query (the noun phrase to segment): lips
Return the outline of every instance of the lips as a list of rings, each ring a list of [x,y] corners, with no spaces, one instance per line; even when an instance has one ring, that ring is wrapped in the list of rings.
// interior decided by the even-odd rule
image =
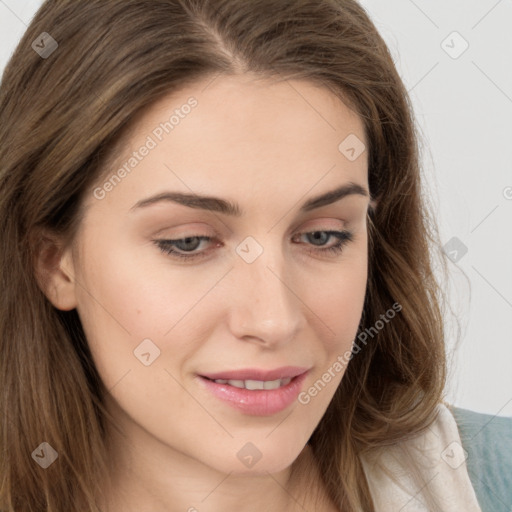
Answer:
[[[228,405],[235,408],[244,413],[250,415],[266,416],[276,414],[290,407],[295,401],[309,372],[308,368],[287,366],[271,370],[255,369],[233,370],[202,375],[198,375],[198,383],[207,392]]]

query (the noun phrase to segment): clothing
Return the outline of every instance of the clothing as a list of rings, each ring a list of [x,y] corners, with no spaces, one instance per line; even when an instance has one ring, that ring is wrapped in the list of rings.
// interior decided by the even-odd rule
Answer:
[[[412,438],[382,449],[379,453],[362,458],[363,466],[370,488],[376,512],[481,512],[497,512],[498,509],[481,508],[468,471],[468,459],[473,474],[478,479],[481,475],[472,468],[479,465],[478,456],[487,452],[472,446],[471,433],[474,429],[464,419],[470,411],[456,410],[453,414],[444,404],[438,404],[438,418],[426,431]],[[464,443],[460,436],[456,418],[462,422]],[[499,510],[511,510],[509,501],[508,507]],[[488,503],[482,495],[481,503]]]

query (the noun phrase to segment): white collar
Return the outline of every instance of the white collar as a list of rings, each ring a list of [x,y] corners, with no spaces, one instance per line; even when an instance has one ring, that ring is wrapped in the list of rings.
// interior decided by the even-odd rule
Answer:
[[[445,512],[482,512],[477,499],[468,474],[466,463],[467,454],[463,448],[455,419],[446,406],[439,403],[437,419],[426,431],[415,437],[381,449],[378,454],[361,458],[374,503],[376,512],[432,512],[427,503],[429,493],[436,501],[436,509]]]

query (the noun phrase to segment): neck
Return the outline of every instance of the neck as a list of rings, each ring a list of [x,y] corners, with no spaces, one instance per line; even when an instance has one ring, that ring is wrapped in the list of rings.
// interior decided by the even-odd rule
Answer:
[[[126,439],[140,439],[141,433],[124,437],[117,431],[112,431],[110,438],[112,487],[105,490],[106,499],[100,508],[103,512],[140,512],[169,511],[206,512],[222,510],[236,510],[240,512],[296,512],[305,510],[336,510],[327,497],[310,446],[306,445],[292,465],[276,473],[223,473],[165,445],[145,432],[146,439],[141,449],[141,443],[131,443]]]

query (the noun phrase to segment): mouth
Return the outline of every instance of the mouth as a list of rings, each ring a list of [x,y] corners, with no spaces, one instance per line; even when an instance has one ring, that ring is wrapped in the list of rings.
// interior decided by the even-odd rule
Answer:
[[[260,382],[271,382],[279,380],[283,381],[287,379],[291,379],[302,374],[310,368],[295,366],[284,366],[273,369],[263,369],[251,368],[235,370],[229,370],[213,373],[205,373],[200,376],[213,380],[227,381]],[[254,388],[258,390],[263,388]]]
[[[256,380],[241,380],[211,379],[204,377],[212,382],[219,384],[226,384],[230,386],[242,389],[253,390],[273,390],[278,389],[287,385],[297,377],[290,378],[278,379],[270,381]]]
[[[225,372],[221,374],[197,375],[201,387],[211,396],[212,395],[224,403],[248,415],[263,416],[273,415],[290,407],[297,398],[301,390],[304,381],[309,373],[309,368],[287,367],[269,371],[261,370],[245,370]]]

